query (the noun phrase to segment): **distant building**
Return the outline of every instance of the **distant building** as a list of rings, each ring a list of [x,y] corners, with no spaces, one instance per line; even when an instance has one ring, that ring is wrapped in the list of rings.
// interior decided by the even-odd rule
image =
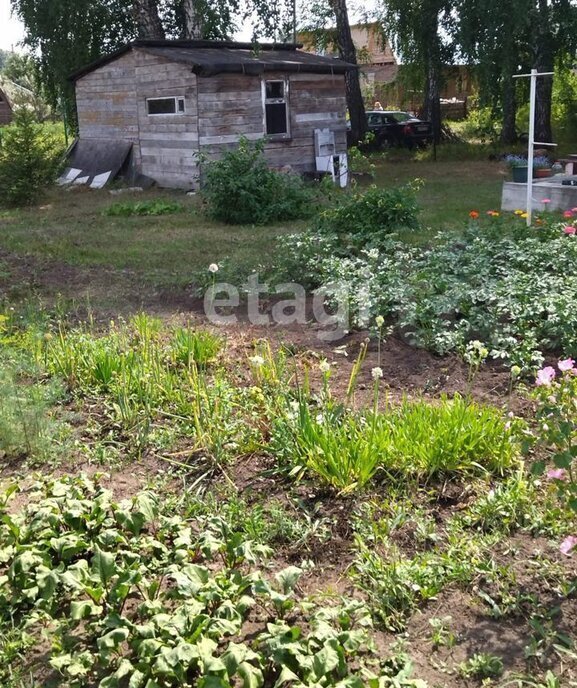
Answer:
[[[409,110],[417,113],[422,104],[423,96],[422,91],[406,85],[399,77],[403,69],[377,22],[353,25],[351,30],[361,74],[361,84],[366,105],[371,108],[377,100],[385,108]],[[474,73],[469,65],[451,65],[444,68],[441,98],[444,115],[448,118],[460,118],[466,115],[467,100],[474,91]],[[303,45],[303,49],[316,54],[338,56],[335,28],[319,32],[301,32],[297,38]]]
[[[0,89],[0,126],[6,125],[11,123],[13,118],[13,110],[12,105],[9,99],[4,90]]]
[[[379,29],[379,25],[375,23],[361,24],[351,26],[352,37],[357,51],[357,60],[360,66],[361,82],[366,100],[378,99],[382,85],[393,83],[397,76],[399,67],[398,62],[389,44]],[[298,36],[298,41],[303,44],[303,50],[317,54],[338,57],[338,51],[334,29],[327,29],[324,35],[317,32],[301,32]]]

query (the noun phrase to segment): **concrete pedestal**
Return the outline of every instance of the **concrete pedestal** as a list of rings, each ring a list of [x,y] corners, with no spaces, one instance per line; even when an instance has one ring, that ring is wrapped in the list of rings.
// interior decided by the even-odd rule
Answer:
[[[561,181],[570,179],[577,180],[577,176],[557,175],[547,179],[535,180],[533,184],[532,207],[534,211],[551,210],[565,210],[577,207],[577,186],[570,186],[562,185]],[[505,211],[513,211],[519,209],[526,210],[527,185],[513,182],[504,182],[503,187],[501,208]],[[549,199],[551,203],[545,204],[541,203],[543,199]]]

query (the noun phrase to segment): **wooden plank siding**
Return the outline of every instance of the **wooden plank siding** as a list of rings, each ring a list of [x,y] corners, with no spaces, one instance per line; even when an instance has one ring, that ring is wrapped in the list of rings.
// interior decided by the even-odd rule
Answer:
[[[138,123],[140,136],[141,168],[142,173],[154,179],[162,186],[166,186],[192,189],[198,185],[199,172],[198,155],[198,124],[197,79],[189,66],[172,61],[135,49],[136,61],[137,102]],[[185,99],[185,113],[150,116],[147,111],[147,98],[177,97]]]
[[[79,79],[76,84],[76,95],[79,131],[80,138],[89,139],[129,140],[135,143],[134,151],[135,163],[139,160],[138,142],[139,138],[136,104],[135,59],[134,54],[130,52]]]
[[[314,129],[329,127],[336,135],[337,152],[346,152],[346,107],[344,75],[289,74],[289,89],[290,139],[282,140],[270,140],[265,143],[265,155],[270,165],[279,168],[289,165],[297,172],[311,171],[315,170]],[[226,150],[233,149],[242,136],[255,140],[264,137],[264,116],[262,98],[262,79],[285,79],[287,75],[281,72],[267,73],[262,77],[242,75],[219,75],[209,78],[198,78],[199,128],[200,151],[209,159],[216,159]]]

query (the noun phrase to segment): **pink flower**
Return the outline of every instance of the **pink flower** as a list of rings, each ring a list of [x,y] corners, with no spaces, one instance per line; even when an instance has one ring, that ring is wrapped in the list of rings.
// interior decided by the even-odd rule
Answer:
[[[577,546],[577,537],[573,536],[567,536],[561,544],[559,549],[564,555],[569,556],[574,548]]]
[[[569,358],[568,359],[562,360],[558,362],[558,367],[561,372],[566,372],[574,369],[575,363],[574,359]]]
[[[570,235],[575,235],[577,231],[577,228],[573,226],[566,226],[564,229],[564,233]]]
[[[570,210],[574,213],[577,213],[577,207],[575,207]]]
[[[564,469],[561,468],[557,469],[552,469],[547,472],[547,478],[554,480],[559,480],[564,481],[568,480],[568,472]]]
[[[564,218],[572,218],[573,216],[573,212],[570,210],[568,210],[563,213]]]
[[[536,379],[536,386],[549,386],[556,375],[554,368],[549,366],[538,371]]]
[[[543,198],[541,202],[546,205],[547,203],[548,205],[551,201],[551,199],[547,198],[544,199]]]

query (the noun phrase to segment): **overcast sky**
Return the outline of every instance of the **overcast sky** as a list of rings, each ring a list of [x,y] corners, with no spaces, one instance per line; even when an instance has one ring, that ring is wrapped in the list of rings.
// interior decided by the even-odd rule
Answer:
[[[13,48],[18,49],[17,44],[23,39],[24,33],[23,25],[15,18],[11,16],[10,0],[0,0],[0,49],[9,50]]]

